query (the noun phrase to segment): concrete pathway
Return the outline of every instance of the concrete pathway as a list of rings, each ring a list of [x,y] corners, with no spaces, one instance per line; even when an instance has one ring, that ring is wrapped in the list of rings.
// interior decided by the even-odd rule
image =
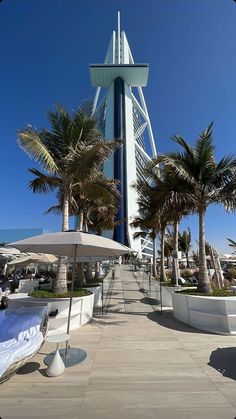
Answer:
[[[96,316],[93,321],[72,335],[72,344],[85,350],[88,355],[85,361],[79,365],[67,369],[63,376],[52,379],[45,377],[44,355],[52,350],[52,345],[45,344],[42,351],[34,359],[31,364],[0,387],[0,416],[4,419],[28,418],[113,419],[234,419],[236,415],[236,358],[235,337],[215,335],[200,332],[174,320],[170,312],[165,312],[161,315],[157,307],[150,304],[151,300],[139,290],[143,285],[141,277],[135,278],[129,267],[116,265],[116,279],[108,277],[104,285],[105,314]]]

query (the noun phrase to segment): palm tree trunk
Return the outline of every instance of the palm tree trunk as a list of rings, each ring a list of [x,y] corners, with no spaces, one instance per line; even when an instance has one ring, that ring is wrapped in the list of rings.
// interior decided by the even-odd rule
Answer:
[[[63,256],[60,256],[58,260],[57,272],[56,279],[54,282],[53,287],[53,291],[60,294],[65,293],[67,290],[67,258]],[[64,192],[63,210],[62,231],[65,231],[69,229],[69,202],[68,195]]]
[[[93,280],[92,267],[92,263],[88,262],[86,265],[86,270],[85,275],[86,283],[94,281]]]
[[[173,234],[174,233],[173,237],[174,241],[174,250],[176,253],[176,257],[174,261],[173,259],[172,277],[171,283],[176,284],[178,283],[178,279],[180,276],[179,266],[178,257],[178,246],[179,228],[179,223],[176,219],[173,226],[174,228]]]
[[[64,194],[63,209],[63,210],[62,231],[66,231],[69,230],[69,201],[68,196],[65,192]]]
[[[212,290],[208,275],[207,266],[205,247],[205,210],[204,208],[200,208],[199,211],[199,275],[197,291],[202,292],[209,294],[212,294]]]
[[[78,262],[77,265],[77,276],[76,287],[78,288],[82,288],[86,281],[85,280],[84,267],[84,263],[82,262]],[[76,230],[83,231],[84,221],[84,215],[82,209],[79,213],[79,223]]]
[[[84,263],[79,262],[78,264],[77,262],[77,271],[78,269],[77,276],[76,287],[78,288],[82,288],[85,284],[85,280],[84,267]]]
[[[67,263],[66,265],[67,258],[63,256],[60,256],[58,260],[57,272],[56,279],[54,282],[53,288],[53,292],[60,294],[67,292]]]
[[[160,277],[160,281],[166,281],[165,266],[164,246],[165,242],[165,229],[162,229],[161,232],[161,256]]]
[[[170,254],[168,254],[167,259],[167,268],[170,269],[171,269],[171,258]]]
[[[156,268],[156,234],[154,238],[153,236],[153,277],[156,277],[157,273]]]
[[[84,216],[83,211],[80,211],[79,214],[79,223],[78,227],[79,231],[83,231],[84,220]]]
[[[97,261],[95,263],[95,278],[98,279],[100,278],[100,263],[101,262]]]
[[[189,257],[188,251],[187,250],[185,254],[186,256],[187,264],[187,268],[190,268]]]
[[[88,224],[86,221],[84,224],[83,230],[86,232],[88,232]]]

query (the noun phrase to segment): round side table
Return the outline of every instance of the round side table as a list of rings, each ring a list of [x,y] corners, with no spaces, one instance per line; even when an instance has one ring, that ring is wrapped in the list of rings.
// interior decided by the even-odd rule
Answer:
[[[47,355],[44,360],[45,364],[49,366],[48,367],[46,371],[46,374],[50,377],[55,377],[60,375],[64,372],[65,368],[65,366],[60,354],[59,349],[59,344],[67,341],[70,339],[70,335],[65,333],[60,333],[62,334],[57,334],[51,335],[46,338],[46,341],[50,343],[56,343],[56,351],[51,354]]]

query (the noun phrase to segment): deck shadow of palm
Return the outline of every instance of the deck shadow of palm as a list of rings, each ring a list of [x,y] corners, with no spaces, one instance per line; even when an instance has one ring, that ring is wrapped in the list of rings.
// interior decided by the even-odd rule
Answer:
[[[160,301],[153,297],[145,296],[147,297],[145,297],[141,299],[140,300],[141,303],[149,305],[156,305],[160,304]]]
[[[124,304],[132,304],[138,302],[139,302],[141,301],[137,298],[124,298]]]
[[[236,347],[229,347],[227,348],[218,348],[211,353],[208,365],[215,369],[219,372],[225,377],[232,378],[230,379],[236,380]]]
[[[172,310],[168,311],[166,310],[162,312],[162,315],[160,310],[156,311],[155,311],[148,313],[147,318],[152,321],[155,322],[160,325],[169,329],[176,330],[182,332],[200,334],[211,334],[211,333],[196,329],[190,326],[179,321],[173,317]]]

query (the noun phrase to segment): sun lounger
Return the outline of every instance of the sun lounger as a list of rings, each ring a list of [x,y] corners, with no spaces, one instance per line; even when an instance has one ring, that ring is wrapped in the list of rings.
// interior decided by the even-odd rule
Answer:
[[[19,281],[19,285],[15,292],[24,293],[28,293],[37,289],[39,285],[39,281],[37,280],[23,279]]]
[[[24,307],[0,312],[0,384],[9,379],[15,372],[29,361],[38,351],[42,345],[46,335],[48,319],[47,314],[47,307],[40,307]]]
[[[40,282],[39,280],[39,284],[38,289],[41,290],[52,290],[53,282],[53,281],[51,278],[49,279],[45,282]]]

